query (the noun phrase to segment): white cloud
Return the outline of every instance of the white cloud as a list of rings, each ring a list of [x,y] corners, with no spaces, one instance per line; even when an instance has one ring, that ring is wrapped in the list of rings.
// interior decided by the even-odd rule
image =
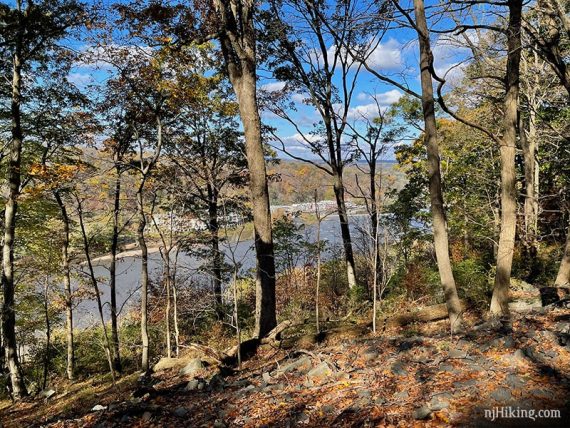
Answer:
[[[261,89],[268,92],[275,92],[280,91],[284,88],[286,84],[285,82],[277,81],[278,82],[273,82],[265,84],[261,86]]]
[[[73,72],[68,74],[67,79],[69,82],[79,87],[80,87],[93,83],[93,78],[91,74],[89,73]]]
[[[373,119],[379,115],[379,108],[381,113],[385,112],[388,107],[399,100],[403,94],[399,91],[395,89],[386,92],[373,94],[368,94],[363,92],[358,94],[356,98],[360,101],[373,101],[366,104],[353,107],[350,107],[347,116],[350,120],[368,119]],[[341,108],[341,104],[335,106],[337,110]]]
[[[370,67],[375,69],[390,70],[396,69],[402,66],[402,53],[403,45],[395,39],[391,38],[385,43],[379,43],[374,50],[368,57],[367,63]]]
[[[304,103],[307,98],[309,98],[309,95],[305,93],[296,93],[291,96],[291,100],[297,103]]]

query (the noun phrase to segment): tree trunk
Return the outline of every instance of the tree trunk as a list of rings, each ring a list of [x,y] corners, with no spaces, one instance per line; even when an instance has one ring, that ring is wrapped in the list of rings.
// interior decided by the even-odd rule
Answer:
[[[490,310],[491,314],[497,316],[509,316],[508,306],[510,281],[516,229],[516,186],[515,151],[517,132],[517,123],[520,71],[522,0],[509,0],[509,22],[507,30],[507,47],[508,53],[506,79],[506,91],[504,103],[504,127],[500,150],[501,172],[501,227],[497,260],[497,266],[493,293]]]
[[[209,184],[208,187],[208,196],[209,200],[208,205],[208,228],[210,235],[212,266],[212,271],[214,287],[214,292],[216,311],[219,319],[223,319],[222,300],[222,259],[219,247],[219,235],[218,212],[218,202],[216,189]]]
[[[62,263],[62,267],[64,278],[65,301],[66,311],[66,329],[67,351],[67,363],[66,370],[68,379],[73,381],[75,368],[74,349],[73,314],[73,297],[71,287],[69,255],[70,229],[70,222],[67,210],[59,192],[55,191],[54,195],[60,209],[63,223]]]
[[[450,259],[447,226],[443,202],[439,150],[437,139],[437,128],[436,124],[432,77],[431,72],[433,68],[433,55],[431,50],[423,0],[414,0],[414,7],[420,50],[421,85],[422,89],[422,106],[425,126],[424,135],[428,161],[429,187],[435,250],[437,263],[441,281],[443,288],[452,332],[461,328],[462,320],[462,311],[453,275]]]
[[[173,319],[174,329],[175,345],[175,349],[176,357],[179,358],[179,351],[180,347],[179,338],[178,313],[177,288],[177,272],[178,258],[180,247],[181,246],[177,246],[175,253],[174,262],[172,273],[172,282],[173,304]]]
[[[146,177],[143,176],[136,196],[139,219],[137,230],[137,237],[139,246],[141,253],[141,272],[140,276],[141,288],[141,339],[142,345],[141,370],[145,373],[149,371],[149,347],[148,324],[147,318],[148,310],[148,286],[149,282],[148,267],[148,250],[145,239],[144,232],[146,225],[146,218],[144,210],[144,203],[143,190]]]
[[[119,163],[118,152],[115,155],[115,168],[116,172],[114,198],[113,221],[111,248],[111,258],[109,270],[109,277],[111,312],[111,334],[113,361],[114,370],[118,373],[122,373],[122,366],[120,356],[120,346],[118,332],[117,312],[116,289],[116,260],[118,249],[119,226],[120,206],[121,184],[121,173]]]
[[[565,247],[563,256],[560,265],[558,273],[555,281],[555,285],[558,286],[568,285],[570,282],[570,225],[569,225]]]
[[[172,350],[171,341],[170,317],[171,309],[171,280],[170,257],[170,249],[165,249],[161,252],[162,256],[164,265],[164,272],[163,277],[166,290],[165,322],[166,348],[168,358],[171,358],[171,354]]]
[[[94,270],[91,257],[89,241],[84,223],[83,216],[82,202],[76,194],[76,198],[80,229],[82,236],[84,251],[88,268],[88,275],[96,296],[97,307],[104,336],[104,342],[103,344],[113,382],[113,385],[115,382],[115,374],[111,352],[111,345],[105,321],[102,301],[98,283]]]
[[[254,5],[251,0],[213,0],[221,21],[220,44],[231,83],[237,97],[241,120],[244,128],[245,148],[250,178],[250,194],[252,207],[257,261],[256,284],[256,317],[254,335],[260,338],[272,330],[276,325],[275,298],[275,267],[269,195],[261,131],[261,123],[256,95],[256,70],[255,31],[253,19]]]
[[[334,182],[333,188],[337,204],[337,209],[340,222],[340,226],[347,271],[348,285],[351,290],[356,286],[356,280],[355,265],[348,216],[345,201],[345,191],[342,176],[342,171],[335,171]]]
[[[11,134],[12,140],[10,146],[8,170],[8,181],[9,191],[5,207],[5,215],[2,270],[3,305],[2,318],[2,328],[6,363],[9,370],[12,387],[12,393],[15,400],[26,396],[27,392],[17,353],[18,348],[16,338],[15,327],[16,321],[15,317],[14,298],[15,291],[14,276],[14,254],[17,202],[20,195],[21,172],[21,156],[23,140],[23,135],[21,125],[21,55],[23,34],[19,30],[16,42],[16,49],[13,59],[13,70],[11,112]]]
[[[49,370],[50,358],[51,334],[51,327],[49,313],[49,278],[46,278],[44,288],[44,312],[46,332],[46,344],[44,362],[42,388],[44,390],[47,386],[47,382]]]

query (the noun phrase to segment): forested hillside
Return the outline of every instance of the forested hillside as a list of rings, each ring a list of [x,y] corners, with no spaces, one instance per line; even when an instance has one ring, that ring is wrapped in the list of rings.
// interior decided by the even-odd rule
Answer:
[[[0,0],[0,159],[1,255],[0,426],[100,426],[567,426],[569,419],[570,353],[570,0],[264,0]]]

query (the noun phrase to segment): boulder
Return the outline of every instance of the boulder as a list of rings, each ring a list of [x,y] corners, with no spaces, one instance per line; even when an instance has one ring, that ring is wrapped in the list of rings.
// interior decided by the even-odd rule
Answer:
[[[192,376],[204,368],[204,364],[202,362],[199,358],[191,358],[187,363],[181,370],[180,368],[179,374],[185,376]]]
[[[412,414],[413,418],[417,420],[423,420],[427,419],[431,415],[432,411],[426,404],[422,406],[415,409],[414,410]]]
[[[307,375],[311,380],[322,380],[332,375],[332,371],[329,366],[326,362],[322,362],[308,372]]]
[[[293,371],[297,371],[304,372],[310,369],[312,365],[311,358],[304,356],[300,358],[280,367],[279,369],[275,371],[275,375],[285,374]]]
[[[97,405],[96,405],[90,410],[94,412],[106,410],[107,408],[107,406],[104,406],[99,404]]]

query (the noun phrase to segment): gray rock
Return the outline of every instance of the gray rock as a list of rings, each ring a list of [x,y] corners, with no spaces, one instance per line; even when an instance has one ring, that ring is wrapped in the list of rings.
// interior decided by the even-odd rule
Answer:
[[[366,361],[371,361],[375,360],[378,356],[379,355],[378,352],[374,351],[368,351],[363,354],[363,359]]]
[[[307,373],[307,376],[311,379],[321,379],[321,380],[332,375],[332,371],[326,362],[321,362],[321,363],[312,369]]]
[[[501,387],[493,391],[490,396],[495,400],[498,401],[502,401],[502,402],[510,400],[512,396],[509,390],[505,388]]]
[[[452,398],[452,395],[448,393],[441,393],[443,394],[438,394],[433,396],[429,402],[428,405],[432,411],[439,411],[445,408],[448,408],[450,403],[450,399]]]
[[[181,369],[180,370],[180,375],[187,376],[191,376],[196,374],[196,373],[204,368],[204,366],[202,362],[199,358],[193,358]]]
[[[398,361],[394,363],[393,363],[391,367],[391,372],[395,375],[400,376],[404,376],[408,374],[407,370],[405,369],[405,365],[402,361]]]
[[[189,381],[185,388],[186,391],[190,391],[197,390],[199,386],[201,383],[198,379],[194,379]]]
[[[387,403],[387,401],[385,397],[379,397],[374,400],[375,405],[376,404],[379,405],[383,405]]]
[[[226,428],[226,424],[223,422],[218,420],[214,422],[213,427],[214,428]]]
[[[303,424],[308,423],[310,418],[309,417],[306,413],[302,412],[298,415],[297,416],[297,422]]]
[[[98,411],[102,411],[107,409],[107,406],[105,406],[99,404],[97,405],[96,405],[90,410],[94,412]]]
[[[442,364],[439,366],[439,370],[445,372],[453,373],[457,371],[456,370],[453,365],[449,364]]]
[[[56,393],[56,391],[52,389],[41,390],[40,394],[43,398],[48,399],[55,395]]]
[[[456,359],[462,359],[466,357],[467,355],[468,354],[464,351],[456,349],[453,349],[448,352],[449,358]]]
[[[531,390],[530,393],[536,397],[546,399],[553,399],[555,394],[553,392],[546,390]]]
[[[264,389],[267,391],[280,391],[284,389],[285,387],[286,386],[282,383],[278,383],[276,384],[269,385]]]
[[[527,360],[527,356],[523,350],[521,349],[517,349],[513,354],[512,356],[515,361],[522,362],[526,362]]]
[[[267,383],[270,383],[272,380],[271,376],[268,372],[264,372],[262,375],[263,380]]]
[[[145,411],[142,416],[142,421],[144,421],[149,422],[152,417],[152,416],[151,412],[147,411]]]
[[[469,388],[474,386],[477,384],[477,380],[475,379],[468,379],[470,380],[462,381],[458,381],[453,383],[454,387],[458,389],[460,389]]]
[[[174,415],[181,418],[187,415],[189,410],[184,407],[178,407],[173,411]]]
[[[395,394],[394,394],[393,398],[397,400],[404,400],[408,398],[409,397],[409,393],[406,391],[402,391]]]
[[[325,414],[333,414],[337,411],[336,410],[335,406],[329,405],[325,405],[321,407],[322,412]]]
[[[426,404],[422,406],[415,409],[414,410],[412,414],[413,418],[417,420],[424,420],[428,418],[432,412],[432,411]]]
[[[524,386],[527,382],[526,380],[515,374],[508,374],[506,377],[506,383],[509,387],[514,388],[520,388]]]
[[[312,363],[309,357],[304,356],[288,364],[282,366],[277,370],[275,371],[275,375],[278,375],[288,373],[294,371],[304,372],[308,371],[311,367]]]
[[[358,396],[362,398],[370,398],[372,394],[370,390],[363,389],[358,391]]]
[[[508,336],[504,338],[503,342],[503,346],[506,348],[510,349],[515,347],[515,342],[512,336]]]
[[[225,386],[225,382],[219,373],[217,373],[212,376],[208,382],[208,385],[210,389],[218,391],[222,390]]]

